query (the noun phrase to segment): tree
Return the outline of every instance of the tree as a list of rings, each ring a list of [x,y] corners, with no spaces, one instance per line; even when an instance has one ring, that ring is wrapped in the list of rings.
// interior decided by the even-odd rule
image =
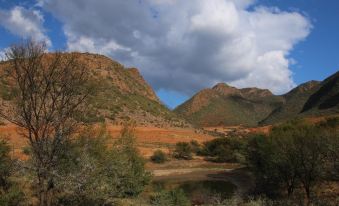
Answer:
[[[36,178],[38,193],[39,205],[48,206],[52,204],[53,198],[53,190],[55,190],[55,167],[58,165],[59,157],[63,152],[63,145],[72,135],[79,124],[73,119],[80,111],[88,93],[87,87],[85,85],[88,78],[85,66],[78,62],[76,54],[64,54],[57,52],[54,54],[47,54],[45,44],[29,41],[24,43],[12,46],[6,53],[9,65],[7,65],[5,78],[11,86],[13,97],[7,107],[1,111],[1,116],[7,120],[19,126],[22,130],[21,135],[28,140],[31,150],[32,169]]]
[[[333,151],[338,151],[336,146],[331,147],[329,143],[334,141],[333,134],[328,137],[328,130],[318,126],[296,121],[293,121],[274,127],[268,137],[258,137],[250,140],[248,145],[247,159],[250,167],[254,172],[258,184],[267,192],[278,191],[284,188],[289,196],[293,194],[295,188],[302,187],[308,200],[310,200],[314,186],[325,178],[327,173],[326,170],[329,160],[328,156],[332,157]]]

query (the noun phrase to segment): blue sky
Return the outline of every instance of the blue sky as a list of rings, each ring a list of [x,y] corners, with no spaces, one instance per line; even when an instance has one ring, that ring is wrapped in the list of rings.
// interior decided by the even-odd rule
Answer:
[[[104,54],[128,66],[138,67],[145,78],[153,87],[162,101],[172,109],[203,88],[211,87],[218,82],[225,82],[236,87],[254,87],[267,88],[278,94],[285,93],[296,85],[311,80],[322,80],[339,70],[339,0],[210,0],[186,1],[166,0],[162,1],[146,0],[122,0],[112,1],[76,0],[72,1],[62,0],[42,0],[36,1],[0,0],[0,51],[21,39],[32,38],[49,41],[49,50],[87,51]]]

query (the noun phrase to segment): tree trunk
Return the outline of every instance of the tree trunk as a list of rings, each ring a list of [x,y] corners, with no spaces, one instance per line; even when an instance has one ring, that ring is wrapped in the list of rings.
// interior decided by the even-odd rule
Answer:
[[[50,184],[51,181],[46,178],[41,178],[39,185],[40,187],[39,202],[39,206],[52,206],[52,199],[53,201],[52,192],[53,189]]]

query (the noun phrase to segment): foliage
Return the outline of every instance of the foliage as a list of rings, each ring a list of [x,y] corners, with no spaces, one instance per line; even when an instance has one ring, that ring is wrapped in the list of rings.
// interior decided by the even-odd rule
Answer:
[[[192,152],[193,152],[198,155],[201,154],[202,149],[202,145],[197,141],[196,140],[192,140],[191,142],[190,140],[191,149],[192,147]]]
[[[336,130],[331,130],[330,132],[322,127],[316,125],[312,125],[297,121],[292,121],[273,128],[269,136],[261,135],[256,135],[250,139],[247,150],[247,159],[249,166],[254,173],[256,178],[258,192],[263,192],[269,195],[276,195],[280,193],[280,190],[285,190],[288,195],[292,195],[297,187],[302,187],[308,200],[311,199],[312,192],[317,183],[324,180],[328,173],[326,170],[333,170],[333,167],[327,167],[329,163],[330,152],[338,153],[338,147],[330,149],[333,141],[338,141],[339,136]]]
[[[135,146],[133,133],[133,129],[126,125],[121,133],[121,137],[113,143],[113,146],[109,147],[107,141],[111,138],[103,126],[99,130],[90,127],[83,130],[75,140],[68,145],[68,153],[64,155],[63,163],[60,167],[61,180],[63,191],[61,198],[59,199],[59,203],[74,205],[86,205],[85,203],[91,202],[91,205],[102,205],[114,200],[114,198],[127,197],[133,197],[139,194],[149,182],[150,178],[150,174],[144,170],[144,161],[139,154]]]
[[[161,150],[156,150],[150,158],[152,162],[161,164],[162,163],[166,162],[167,161],[167,157],[165,153]]]
[[[0,206],[16,206],[23,202],[24,200],[24,195],[20,188],[18,186],[14,185],[10,186],[5,192],[1,192],[0,190]]]
[[[67,140],[73,134],[77,124],[74,117],[81,109],[88,92],[85,87],[87,80],[87,68],[79,63],[76,54],[67,56],[60,53],[53,55],[46,54],[46,44],[28,41],[22,44],[14,45],[6,52],[6,56],[9,60],[5,73],[4,78],[11,87],[11,92],[14,96],[7,105],[5,110],[1,110],[0,116],[22,128],[21,136],[27,140],[31,149],[31,171],[33,171],[35,176],[36,190],[39,200],[39,205],[51,205],[54,200],[55,191],[57,191],[54,171],[59,162],[58,157],[64,153],[63,149],[63,145]]]
[[[9,206],[16,205],[23,200],[23,196],[24,196],[22,192],[14,182],[10,181],[10,176],[12,175],[13,171],[13,161],[10,156],[9,151],[10,153],[10,148],[6,141],[4,139],[0,138],[0,206]]]
[[[156,194],[155,196],[151,197],[151,205],[154,206],[189,206],[191,205],[190,202],[185,195],[185,194],[182,190],[176,189],[177,190],[166,191],[162,191]]]
[[[200,152],[201,155],[211,157],[213,161],[220,162],[244,162],[244,157],[246,141],[244,140],[233,137],[229,137],[231,138],[217,138],[207,142],[205,142]]]
[[[178,142],[175,146],[175,150],[173,152],[173,156],[178,159],[192,160],[192,148],[190,144],[186,142]]]
[[[12,162],[12,161],[9,154],[10,150],[10,148],[6,141],[1,138],[0,139],[0,190],[7,188],[8,184],[8,179],[11,174]]]

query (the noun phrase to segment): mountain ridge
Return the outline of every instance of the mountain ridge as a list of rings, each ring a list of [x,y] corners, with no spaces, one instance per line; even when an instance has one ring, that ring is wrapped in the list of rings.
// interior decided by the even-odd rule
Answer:
[[[88,68],[88,73],[90,77],[91,93],[88,98],[88,112],[81,115],[81,121],[88,122],[108,122],[114,124],[121,124],[126,121],[133,120],[137,125],[144,126],[169,127],[189,127],[190,125],[183,119],[171,111],[164,105],[161,102],[152,88],[141,75],[138,69],[134,68],[127,68],[118,62],[111,59],[103,55],[87,53],[71,52],[73,53],[61,53],[62,58],[71,55],[75,55],[76,62]],[[0,96],[3,101],[10,98],[8,87],[1,78],[0,81]],[[48,53],[43,55],[43,60],[48,63],[48,59],[53,57],[56,53]],[[10,65],[7,61],[0,62],[0,72]]]
[[[210,88],[204,89],[198,92],[185,102],[173,110],[193,124],[200,126],[213,126],[226,125],[224,126],[242,125],[253,126],[274,124],[289,120],[289,119],[326,115],[339,113],[339,71],[324,80],[320,81],[312,80],[299,85],[283,95],[274,95],[269,89],[251,88],[243,88],[239,89],[235,87],[230,86],[225,83],[219,83]]]

